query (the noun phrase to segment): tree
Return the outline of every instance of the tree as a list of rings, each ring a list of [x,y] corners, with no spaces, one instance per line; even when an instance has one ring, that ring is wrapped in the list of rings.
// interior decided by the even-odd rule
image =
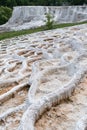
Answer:
[[[10,8],[1,6],[0,9],[0,24],[2,24],[6,23],[11,16],[12,12],[12,8],[11,10]]]
[[[27,5],[37,5],[48,6],[52,6],[65,5],[80,5],[87,4],[87,0],[0,0],[0,5],[5,6],[11,7],[12,9],[12,7],[18,5],[16,6]]]
[[[83,5],[84,3],[87,4],[87,0],[72,0],[71,4],[74,5]]]
[[[54,24],[53,18],[51,14],[49,13],[47,13],[46,16],[46,29],[52,29]]]
[[[7,6],[12,8],[13,6],[17,6],[16,0],[7,0]]]

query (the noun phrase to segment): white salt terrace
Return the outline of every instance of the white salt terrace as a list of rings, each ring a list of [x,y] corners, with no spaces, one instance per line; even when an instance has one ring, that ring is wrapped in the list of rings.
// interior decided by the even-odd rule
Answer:
[[[46,14],[49,13],[53,16],[53,20],[57,23],[65,23],[69,22],[67,23],[77,22],[86,21],[87,19],[87,6],[85,5],[81,6],[18,6],[13,8],[13,12],[11,17],[6,24],[0,26],[0,32],[7,31],[20,30],[34,28],[44,25],[46,20]]]
[[[61,104],[51,108],[51,110],[42,115],[41,119],[36,123],[36,127],[37,129],[35,130],[54,130],[52,129],[59,130],[75,130],[76,126],[76,124],[78,121],[80,119],[86,115],[87,115],[87,75],[86,75],[79,85],[78,86],[78,87],[70,98],[62,102],[61,103]]]
[[[44,129],[49,130],[53,129],[53,126],[56,130],[60,130],[67,129],[74,130],[79,118],[84,116],[87,112],[86,95],[87,97],[87,86],[82,85],[81,88],[82,94],[80,96],[79,92],[74,93],[75,98],[71,95],[74,90],[78,85],[80,81],[87,71],[87,26],[85,23],[84,25],[76,26],[60,29],[56,29],[54,30],[41,32],[28,35],[25,35],[5,40],[0,41],[0,130],[10,130],[8,129],[17,130],[17,129],[24,130],[33,130],[34,126],[38,129],[42,130]],[[78,102],[79,98],[84,100],[79,109],[79,111],[81,110],[80,116],[78,117],[79,114],[77,110],[73,110],[73,114],[69,115],[70,118],[66,117],[66,113],[70,113],[75,106],[78,107]],[[51,110],[42,116],[42,117],[38,122],[37,120],[42,115],[46,108],[45,106],[49,106]],[[65,99],[70,96],[70,100],[73,101],[68,103],[60,101],[60,100]],[[58,119],[56,118],[56,122],[52,124],[52,122],[57,114],[58,114]],[[53,114],[51,113],[55,113],[53,117],[48,116]],[[67,119],[64,124],[63,118]],[[62,97],[59,94],[63,91]],[[52,104],[58,105],[55,108]],[[59,106],[57,102],[59,100],[60,104]],[[49,119],[49,121],[45,122],[45,116],[47,121]],[[67,125],[68,124],[72,124],[71,127]],[[63,110],[64,115],[60,112]],[[37,116],[33,114],[37,112]],[[35,124],[36,120],[38,123]],[[69,88],[69,92],[65,93],[67,92]],[[74,126],[72,125],[74,121]],[[57,99],[57,95],[59,99]],[[35,105],[37,106],[35,109]],[[31,122],[29,126],[29,122]],[[74,89],[73,87],[74,84]],[[84,110],[84,115],[83,113]],[[63,127],[62,125],[63,122]]]
[[[76,71],[74,67],[69,65],[68,67],[52,68],[54,67],[48,66],[50,67],[50,71],[49,68],[46,68],[46,71],[44,67],[44,69],[41,73],[41,76],[39,71],[37,74],[38,74],[36,78],[37,79],[33,78],[37,81],[33,81],[33,85],[32,83],[29,93],[30,91],[29,96],[31,92],[32,94],[32,88],[33,88],[35,92],[35,88],[36,90],[35,97],[34,97],[37,101],[37,97],[39,100],[40,98],[41,97],[46,94],[50,93],[56,90],[60,89],[68,83],[69,83],[73,76]],[[35,87],[36,85],[37,89]],[[34,98],[32,97],[31,97],[32,99]],[[74,72],[71,71],[73,70]],[[33,74],[33,76],[32,79],[34,76]]]

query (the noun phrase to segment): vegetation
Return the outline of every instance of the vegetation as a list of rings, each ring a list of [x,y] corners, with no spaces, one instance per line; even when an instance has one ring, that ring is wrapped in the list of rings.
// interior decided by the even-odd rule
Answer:
[[[6,23],[11,16],[12,12],[12,8],[11,10],[10,8],[1,6],[0,9],[0,25]]]
[[[15,31],[11,32],[0,33],[0,40],[8,38],[10,38],[21,35],[34,33],[37,32],[41,31],[45,31],[47,29],[44,27],[38,27],[40,28],[26,30],[19,31]],[[74,23],[70,23],[58,24],[53,26],[53,29],[67,27],[77,25],[86,23],[87,25],[87,20],[86,22]]]
[[[13,6],[26,5],[39,5],[52,6],[65,5],[80,5],[87,4],[87,0],[0,0],[0,5],[5,6],[11,7],[12,9]]]
[[[54,23],[52,15],[49,13],[47,13],[46,16],[46,29],[48,29],[48,30],[53,28]]]

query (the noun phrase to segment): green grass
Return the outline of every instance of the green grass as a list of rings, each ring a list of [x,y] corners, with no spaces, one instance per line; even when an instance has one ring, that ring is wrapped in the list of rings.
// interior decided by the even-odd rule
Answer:
[[[14,37],[26,34],[29,34],[41,31],[45,30],[41,27],[39,28],[31,29],[27,30],[15,31],[8,32],[0,33],[0,40],[1,40]]]
[[[41,27],[38,28],[25,30],[17,31],[8,32],[0,33],[0,40],[1,40],[14,37],[26,34],[29,34],[37,32],[43,31],[47,30],[45,28],[45,26]],[[53,29],[62,28],[71,26],[83,24],[87,24],[87,21],[83,22],[75,23],[66,23],[54,25]]]
[[[85,22],[72,23],[65,23],[54,25],[54,29],[59,28],[69,27],[72,26],[84,24],[87,24],[87,21],[83,21]]]

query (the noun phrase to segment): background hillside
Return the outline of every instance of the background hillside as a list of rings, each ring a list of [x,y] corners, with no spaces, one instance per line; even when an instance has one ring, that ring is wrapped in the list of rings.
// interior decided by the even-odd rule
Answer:
[[[52,6],[65,5],[80,5],[87,4],[87,0],[0,0],[0,5],[2,6],[6,6],[10,7],[22,5],[39,5]]]

